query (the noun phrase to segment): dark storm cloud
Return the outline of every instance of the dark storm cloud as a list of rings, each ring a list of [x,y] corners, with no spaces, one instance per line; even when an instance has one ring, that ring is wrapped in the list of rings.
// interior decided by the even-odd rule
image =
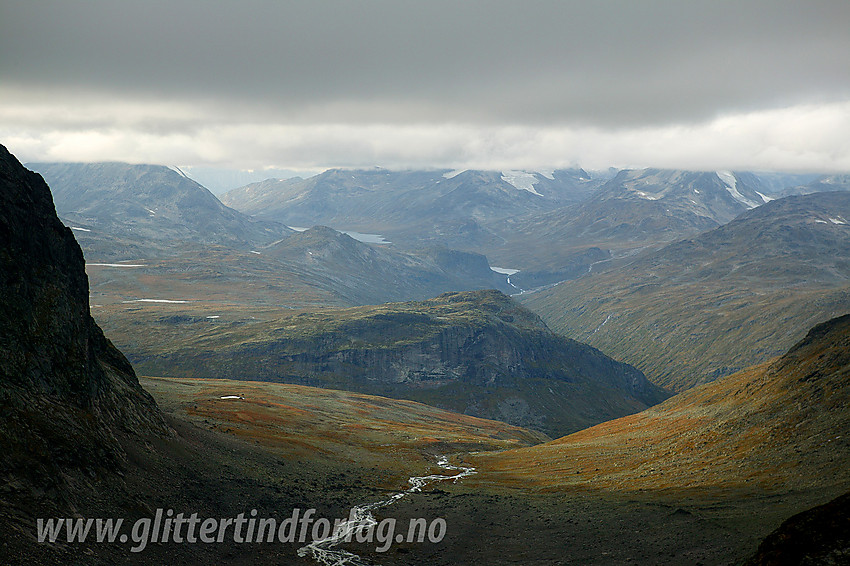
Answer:
[[[526,168],[573,165],[850,171],[850,3],[846,1],[558,1],[552,2],[258,1],[0,0],[0,140],[27,161],[90,161],[115,160],[260,169],[268,167],[311,170],[335,166]]]
[[[402,1],[362,2],[157,1],[131,2],[110,0],[81,2],[5,1],[0,9],[0,83],[16,91],[73,96],[75,92],[94,96],[220,104],[232,121],[387,123],[460,122],[486,124],[576,124],[620,127],[702,121],[721,114],[804,103],[841,101],[850,98],[850,1],[691,2],[687,1],[479,2]]]

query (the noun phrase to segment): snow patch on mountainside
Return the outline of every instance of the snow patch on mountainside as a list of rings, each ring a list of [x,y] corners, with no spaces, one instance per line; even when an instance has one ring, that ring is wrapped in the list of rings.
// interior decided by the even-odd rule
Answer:
[[[728,171],[717,171],[716,173],[719,179],[728,187],[736,190],[737,180],[734,176],[734,174]]]
[[[538,196],[544,196],[536,191],[533,185],[538,182],[537,178],[532,174],[521,171],[503,171],[501,178],[504,181],[518,189],[527,191]]]
[[[662,197],[658,195],[650,195],[644,192],[639,190],[635,190],[635,193],[640,197],[647,200],[658,200]]]
[[[762,203],[757,203],[749,199],[739,192],[737,188],[737,180],[731,172],[727,171],[717,171],[716,173],[718,177],[726,186],[727,190],[734,199],[743,204],[748,208],[755,208]]]
[[[175,304],[179,304],[186,303],[186,300],[180,300],[158,299],[154,299],[142,298],[144,299],[125,300],[121,303],[145,302],[143,303],[158,303]]]
[[[175,166],[168,166],[168,169],[172,170],[180,175],[185,178],[190,179],[190,177],[183,172],[179,167]]]

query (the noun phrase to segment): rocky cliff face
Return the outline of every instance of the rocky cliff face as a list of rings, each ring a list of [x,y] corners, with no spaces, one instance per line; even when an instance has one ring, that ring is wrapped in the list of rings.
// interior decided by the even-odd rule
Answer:
[[[107,340],[89,313],[88,284],[82,253],[71,232],[57,218],[49,188],[40,176],[25,169],[4,147],[0,146],[0,406],[0,447],[4,454],[0,467],[0,474],[17,479],[11,483],[23,489],[31,485],[53,484],[83,468],[94,474],[118,466],[123,456],[115,434],[165,432],[165,426],[152,398],[142,389],[127,359]]]
[[[528,325],[516,319],[522,315],[493,311],[483,320],[446,324],[447,310],[433,314],[400,312],[377,313],[343,325],[337,331],[325,334],[319,342],[304,343],[302,351],[283,355],[280,361],[293,363],[298,369],[288,372],[294,379],[297,375],[317,377],[322,373],[358,375],[367,381],[404,384],[414,388],[435,387],[458,380],[470,386],[517,386],[531,379],[556,380],[573,384],[591,375],[600,384],[623,390],[628,395],[641,396],[653,389],[638,370],[609,358],[593,348],[552,334],[541,324]],[[422,305],[436,309],[454,304],[459,311],[495,306],[485,300],[479,303],[479,297],[496,297],[496,301],[510,305],[508,298],[494,292],[446,294]],[[399,337],[397,328],[422,327],[421,334]],[[279,345],[268,344],[279,353]]]
[[[666,398],[666,393],[648,382],[639,370],[611,359],[592,347],[553,334],[537,316],[497,291],[448,293],[431,300],[285,315],[276,320],[242,324],[210,324],[202,319],[181,330],[181,335],[199,336],[191,341],[146,342],[144,351],[131,353],[135,365],[154,375],[268,380],[348,390],[398,398],[409,399],[468,414],[533,428],[556,437],[609,419],[639,411]]]

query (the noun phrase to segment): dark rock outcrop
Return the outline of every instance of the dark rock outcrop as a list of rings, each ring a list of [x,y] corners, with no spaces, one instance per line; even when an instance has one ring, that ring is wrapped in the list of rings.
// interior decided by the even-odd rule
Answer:
[[[0,406],[0,451],[0,475],[15,492],[51,486],[63,492],[62,485],[77,472],[92,478],[119,469],[124,456],[116,435],[166,433],[166,427],[153,399],[141,388],[129,362],[103,334],[89,313],[88,283],[82,252],[71,232],[57,217],[49,188],[39,175],[25,169],[4,147],[0,146]]]
[[[811,564],[836,565],[850,563],[850,492],[825,504],[795,515],[783,522],[781,526],[762,541],[755,555],[746,562],[744,566],[778,566]]]

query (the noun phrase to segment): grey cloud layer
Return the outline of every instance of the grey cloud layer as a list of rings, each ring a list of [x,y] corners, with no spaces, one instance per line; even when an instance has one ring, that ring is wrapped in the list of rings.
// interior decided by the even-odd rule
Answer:
[[[850,170],[850,0],[706,0],[458,1],[428,0],[339,1],[93,0],[0,0],[0,141],[27,161],[110,160],[255,168],[313,169],[340,166],[523,168],[579,164],[592,167],[649,166],[826,171]]]
[[[383,123],[461,122],[485,124],[559,124],[635,126],[707,120],[720,114],[817,101],[838,101],[850,98],[850,1],[686,2],[682,1],[534,2],[270,2],[117,2],[111,1],[77,2],[5,2],[0,13],[0,75],[7,86],[60,94],[77,92],[156,99],[195,100],[215,105],[243,121]]]

